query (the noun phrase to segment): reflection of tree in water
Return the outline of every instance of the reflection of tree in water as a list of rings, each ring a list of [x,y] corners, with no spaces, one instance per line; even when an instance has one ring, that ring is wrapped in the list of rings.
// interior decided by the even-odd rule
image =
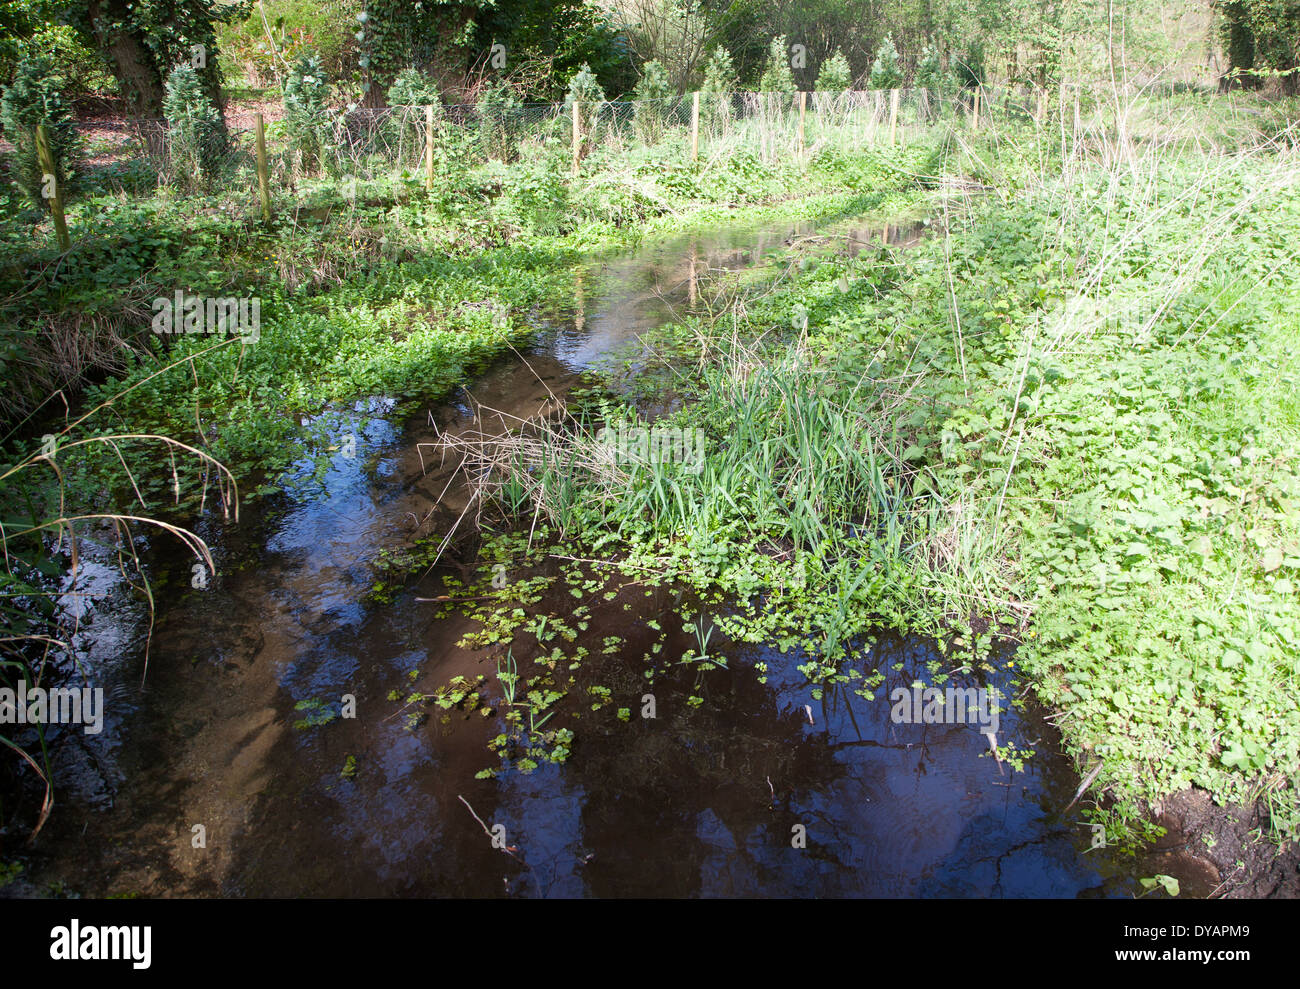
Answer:
[[[973,897],[990,898],[1061,895],[1062,891],[1076,891],[1075,895],[1087,897],[1122,895],[1125,891],[1125,880],[1115,877],[1106,880],[1090,860],[1083,858],[1076,846],[1076,835],[1064,824],[1045,829],[1009,828],[1005,814],[989,812],[972,819],[953,851],[932,874],[921,878],[917,894],[924,897]],[[1095,863],[1104,870],[1106,865],[1099,856]],[[1016,835],[1030,835],[1015,841]]]
[[[801,852],[789,846],[793,823],[811,824],[792,813],[798,792],[828,788],[845,769],[827,757],[823,739],[805,736],[803,710],[778,711],[776,691],[758,682],[751,669],[715,670],[704,675],[701,707],[686,704],[697,672],[680,666],[654,686],[658,718],[644,721],[634,706],[631,723],[585,725],[586,738],[567,769],[588,794],[582,814],[584,846],[595,855],[585,871],[591,895],[632,895],[690,896],[701,892],[701,870],[717,850],[699,837],[698,828],[705,811],[711,811],[734,838],[737,857],[754,879],[773,866],[777,853],[833,858],[829,847],[813,842]],[[638,669],[624,669],[610,676],[615,696],[639,698],[647,689]],[[754,847],[773,850],[755,855]]]

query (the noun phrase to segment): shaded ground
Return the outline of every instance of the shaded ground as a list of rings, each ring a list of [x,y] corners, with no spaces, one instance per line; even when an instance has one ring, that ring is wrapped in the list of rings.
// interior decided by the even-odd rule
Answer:
[[[1263,800],[1250,807],[1217,807],[1203,790],[1184,790],[1166,799],[1153,819],[1167,830],[1167,835],[1156,842],[1152,864],[1168,874],[1196,874],[1213,888],[1213,894],[1230,898],[1300,898],[1300,849],[1292,842],[1280,847],[1266,837],[1269,816]]]

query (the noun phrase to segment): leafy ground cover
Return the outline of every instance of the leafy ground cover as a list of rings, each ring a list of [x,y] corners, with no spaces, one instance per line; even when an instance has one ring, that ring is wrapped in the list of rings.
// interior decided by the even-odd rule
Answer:
[[[618,561],[621,576],[694,588],[728,636],[804,650],[808,679],[822,685],[848,683],[868,697],[879,673],[849,661],[881,624],[936,636],[958,670],[988,662],[994,634],[1015,637],[1021,681],[1057,712],[1066,745],[1090,780],[1112,828],[1129,831],[1166,796],[1195,785],[1222,802],[1266,801],[1275,839],[1295,838],[1300,746],[1298,540],[1294,245],[1300,212],[1292,145],[1202,144],[1155,131],[1128,140],[1095,135],[1063,150],[1055,134],[1008,135],[955,148],[949,173],[999,175],[1000,191],[971,201],[949,197],[932,235],[913,248],[851,259],[794,253],[778,279],[739,285],[721,311],[663,330],[657,343],[668,367],[697,366],[698,376],[675,376],[686,407],[657,424],[704,430],[706,457],[698,472],[675,462],[625,463],[602,454],[597,428],[638,421],[632,403],[606,394],[561,427],[482,445],[477,455],[495,471],[492,492],[506,509],[554,526],[558,557]],[[507,642],[527,616],[485,585],[470,592],[490,601],[474,608],[494,642]]]

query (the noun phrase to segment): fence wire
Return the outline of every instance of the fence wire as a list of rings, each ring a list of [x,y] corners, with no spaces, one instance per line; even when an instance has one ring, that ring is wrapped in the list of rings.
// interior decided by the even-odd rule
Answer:
[[[769,163],[830,147],[855,148],[917,140],[939,127],[1042,118],[1045,97],[1017,90],[986,88],[943,94],[917,89],[831,93],[703,93],[694,95],[654,101],[610,101],[580,104],[575,115],[572,104],[477,104],[346,109],[326,112],[311,120],[266,119],[265,136],[270,181],[277,190],[311,178],[374,180],[403,175],[416,178],[448,168],[546,158],[587,160],[595,156],[625,153],[635,148],[653,148],[689,161],[695,155],[705,168],[744,148]],[[160,184],[186,189],[246,189],[257,182],[256,113],[227,114],[223,133],[195,134],[164,120],[90,121],[76,124],[88,163],[109,185],[139,192]]]

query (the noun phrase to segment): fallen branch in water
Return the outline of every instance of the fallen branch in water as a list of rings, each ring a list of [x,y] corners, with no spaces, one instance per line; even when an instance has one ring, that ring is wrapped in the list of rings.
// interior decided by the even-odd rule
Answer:
[[[417,597],[413,600],[417,602],[455,602],[497,599],[498,595],[484,595],[465,597],[453,597],[449,595],[442,595],[434,597]]]
[[[1067,811],[1079,800],[1082,795],[1097,777],[1104,765],[1104,760],[1100,760],[1080,785],[1073,798],[1064,810]]]
[[[467,808],[474,818],[480,825],[489,838],[493,843],[493,847],[499,847],[502,851],[521,862],[523,861],[516,853],[514,846],[498,846],[495,842],[496,837],[477,814],[469,803],[463,796],[458,794],[458,798]]]

